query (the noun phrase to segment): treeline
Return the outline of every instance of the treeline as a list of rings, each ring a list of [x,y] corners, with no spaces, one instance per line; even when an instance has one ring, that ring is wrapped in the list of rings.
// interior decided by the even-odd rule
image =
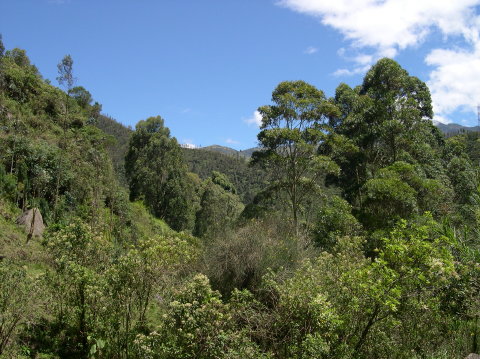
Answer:
[[[429,90],[423,82],[411,76],[393,60],[382,59],[368,71],[361,85],[353,88],[341,83],[332,99],[322,92],[304,81],[282,82],[273,91],[271,104],[259,108],[263,121],[258,137],[261,147],[247,163],[181,149],[159,115],[139,122],[134,131],[126,130],[100,114],[101,105],[94,102],[90,93],[74,81],[72,59],[67,55],[59,64],[59,82],[64,91],[43,80],[22,49],[0,52],[0,256],[0,356],[11,358],[456,358],[479,350],[480,276],[479,232],[480,206],[478,135],[467,134],[446,139],[430,122],[433,115]],[[39,208],[47,227],[43,237],[29,239],[14,223],[15,217],[28,208]]]

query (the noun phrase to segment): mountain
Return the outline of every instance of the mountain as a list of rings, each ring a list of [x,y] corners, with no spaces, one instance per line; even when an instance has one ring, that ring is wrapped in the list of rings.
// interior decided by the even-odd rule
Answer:
[[[238,150],[240,151],[225,146],[215,145],[211,145],[209,146],[200,148],[200,150],[202,150],[221,153],[225,155],[232,156],[238,158],[243,158],[241,157],[248,159],[250,158],[253,152],[259,150],[259,148],[257,147],[251,148],[244,150]]]
[[[124,157],[128,149],[128,142],[133,130],[116,121],[110,117],[100,115],[97,121],[97,127],[113,137],[115,141],[111,143],[108,149],[113,161],[114,166],[120,181],[124,186],[126,183],[124,169]],[[217,153],[239,159],[247,159],[251,158],[252,153],[260,149],[259,147],[255,147],[242,150],[238,150],[228,147],[214,144],[209,146],[194,149],[198,151],[205,151]],[[445,135],[450,136],[466,132],[480,132],[480,127],[476,126],[472,127],[465,126],[455,123],[445,124],[434,120],[434,123]],[[187,148],[183,144],[182,147]]]
[[[236,150],[232,148],[224,146],[216,145],[211,145],[204,147],[198,149],[202,150],[220,153],[230,156],[238,158],[242,157],[248,159],[252,156],[253,152],[260,150],[260,148],[258,147],[249,148],[244,150]],[[447,137],[461,133],[468,132],[480,132],[480,127],[478,126],[468,127],[470,126],[464,126],[460,124],[454,123],[445,124],[437,121],[433,121],[434,125],[440,129]]]
[[[436,121],[434,121],[434,125],[438,127],[445,135],[449,136],[464,132],[478,132],[480,131],[480,127],[478,126],[470,127],[461,125],[456,123],[452,123],[446,124]]]

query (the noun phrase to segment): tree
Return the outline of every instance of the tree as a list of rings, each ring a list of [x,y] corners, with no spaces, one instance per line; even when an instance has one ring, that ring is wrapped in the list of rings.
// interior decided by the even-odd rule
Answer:
[[[41,81],[37,68],[31,64],[25,50],[14,48],[5,52],[4,56],[0,57],[0,85],[5,94],[12,99],[23,104],[28,102],[40,93]]]
[[[65,55],[61,62],[57,65],[58,71],[58,77],[56,78],[60,85],[65,87],[66,91],[69,96],[70,92],[76,80],[76,79],[73,75],[73,60],[70,55]]]
[[[44,279],[52,294],[57,297],[50,308],[54,317],[53,324],[66,331],[67,335],[63,337],[58,349],[60,358],[72,354],[85,359],[89,351],[89,336],[95,332],[105,300],[103,296],[97,296],[105,285],[100,274],[104,272],[108,263],[108,256],[110,245],[105,239],[93,234],[91,228],[75,219],[71,224],[63,228],[57,227],[47,234],[46,243],[53,261],[52,266],[47,272]]]
[[[324,93],[308,83],[301,81],[279,83],[272,95],[273,105],[262,106],[258,109],[262,117],[261,131],[257,136],[263,150],[253,153],[253,163],[260,163],[271,171],[274,181],[272,185],[281,191],[286,193],[291,212],[294,227],[297,231],[302,202],[319,188],[318,182],[325,173],[337,173],[338,168],[328,157],[317,154],[317,148],[325,133],[326,128],[325,124],[328,118],[339,115],[339,109],[326,99]]]
[[[278,357],[309,358],[399,358],[433,357],[439,343],[452,335],[442,331],[441,326],[447,320],[459,320],[454,314],[448,318],[440,303],[442,293],[457,281],[456,264],[451,252],[453,243],[447,238],[437,234],[438,225],[428,216],[424,216],[421,224],[401,221],[389,235],[382,239],[383,245],[374,261],[364,256],[363,241],[360,237],[341,237],[332,251],[320,254],[288,275],[280,274],[267,276],[264,281],[263,295],[265,308],[260,305],[252,306],[244,319],[247,323],[252,323],[251,331],[260,337],[255,341],[267,344],[267,348],[273,347],[275,352],[284,353]],[[272,314],[267,316],[262,310]]]
[[[0,57],[2,57],[3,56],[5,51],[5,47],[3,43],[2,34],[0,34]]]
[[[80,106],[81,107],[85,109],[86,107],[90,105],[92,101],[92,97],[89,91],[87,91],[84,87],[80,86],[77,86],[70,89],[70,96],[74,98]]]
[[[107,300],[104,308],[106,320],[102,323],[103,327],[98,336],[106,339],[106,357],[119,357],[126,358],[131,357],[135,337],[140,331],[145,332],[148,328],[149,324],[148,312],[154,301],[154,297],[164,296],[167,288],[176,287],[172,282],[176,277],[176,272],[187,266],[195,257],[195,248],[191,237],[183,235],[172,234],[165,236],[155,236],[138,242],[136,247],[118,257],[105,273],[106,281],[104,296]]]
[[[59,84],[64,87],[66,91],[66,95],[64,104],[64,108],[63,129],[64,135],[61,139],[59,143],[60,148],[66,148],[66,138],[67,124],[69,121],[69,98],[72,87],[76,80],[73,75],[73,60],[70,55],[65,55],[61,62],[57,65],[58,73],[58,77],[56,78]],[[57,217],[59,190],[61,177],[63,176],[63,170],[61,167],[59,162],[56,188],[54,206],[54,212],[56,217]]]
[[[351,236],[358,234],[361,230],[361,226],[356,218],[351,214],[352,206],[342,198],[335,195],[327,199],[326,203],[318,210],[312,230],[312,234],[316,245],[324,249],[331,249],[336,243],[338,237]]]
[[[195,195],[193,186],[187,175],[186,165],[183,159],[181,149],[175,138],[171,138],[169,129],[165,126],[162,118],[158,115],[139,122],[130,140],[128,152],[125,161],[126,176],[130,187],[130,196],[132,200],[143,198],[146,205],[154,215],[165,220],[175,230],[192,229],[194,224],[194,209]]]
[[[235,190],[233,186],[225,176],[219,172],[213,171],[212,178],[205,181],[203,195],[201,196],[200,209],[197,213],[195,229],[195,234],[199,236],[213,237],[230,229],[231,229],[243,210],[244,206],[238,196],[234,194]]]
[[[340,176],[330,176],[326,181],[339,185],[342,189],[345,197],[355,208],[362,208],[368,191],[383,186],[386,190],[387,179],[379,179],[365,187],[366,182],[376,177],[380,170],[400,161],[419,166],[423,179],[444,181],[445,175],[441,157],[441,152],[444,142],[441,135],[431,121],[433,114],[430,93],[425,83],[411,75],[393,60],[385,58],[378,61],[365,75],[362,85],[352,89],[347,84],[342,84],[337,87],[334,103],[342,110],[341,115],[331,119],[330,124],[333,130],[326,137],[325,141],[320,145],[319,152],[332,157],[341,168]],[[389,185],[393,189],[396,185],[391,180]]]

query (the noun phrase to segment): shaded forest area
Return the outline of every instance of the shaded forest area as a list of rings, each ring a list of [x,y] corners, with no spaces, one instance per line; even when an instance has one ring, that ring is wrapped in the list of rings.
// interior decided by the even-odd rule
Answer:
[[[272,102],[259,108],[263,121],[258,136],[260,148],[248,160],[206,151],[182,149],[159,115],[140,121],[132,131],[101,113],[101,105],[93,100],[91,93],[75,81],[73,59],[67,55],[58,63],[58,88],[43,78],[22,49],[6,49],[0,45],[0,357],[11,358],[370,358],[461,358],[480,350],[480,177],[480,137],[477,131],[446,137],[431,122],[433,115],[429,88],[391,59],[379,59],[356,88],[341,83],[332,99],[305,81],[285,81],[273,89]],[[39,236],[14,222],[23,212],[36,208],[47,229]]]

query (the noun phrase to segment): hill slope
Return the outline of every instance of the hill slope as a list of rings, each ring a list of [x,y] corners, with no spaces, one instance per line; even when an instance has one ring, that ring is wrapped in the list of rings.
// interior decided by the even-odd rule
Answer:
[[[229,147],[217,145],[210,145],[210,146],[199,148],[199,150],[222,153],[222,154],[238,158],[250,158],[253,152],[259,150],[259,147],[247,148],[249,149],[241,150],[236,150]]]
[[[444,124],[439,122],[434,122],[435,126],[437,126],[444,134],[448,136],[458,134],[464,132],[476,132],[480,131],[480,127],[476,126],[472,127],[465,126],[455,123]]]
[[[252,201],[256,193],[263,188],[266,178],[266,174],[262,169],[249,167],[247,160],[240,156],[236,157],[219,152],[200,149],[188,149],[184,148],[183,152],[190,171],[197,174],[201,179],[205,179],[211,176],[212,171],[217,171],[225,174],[229,178],[236,188],[243,202],[248,203]]]

